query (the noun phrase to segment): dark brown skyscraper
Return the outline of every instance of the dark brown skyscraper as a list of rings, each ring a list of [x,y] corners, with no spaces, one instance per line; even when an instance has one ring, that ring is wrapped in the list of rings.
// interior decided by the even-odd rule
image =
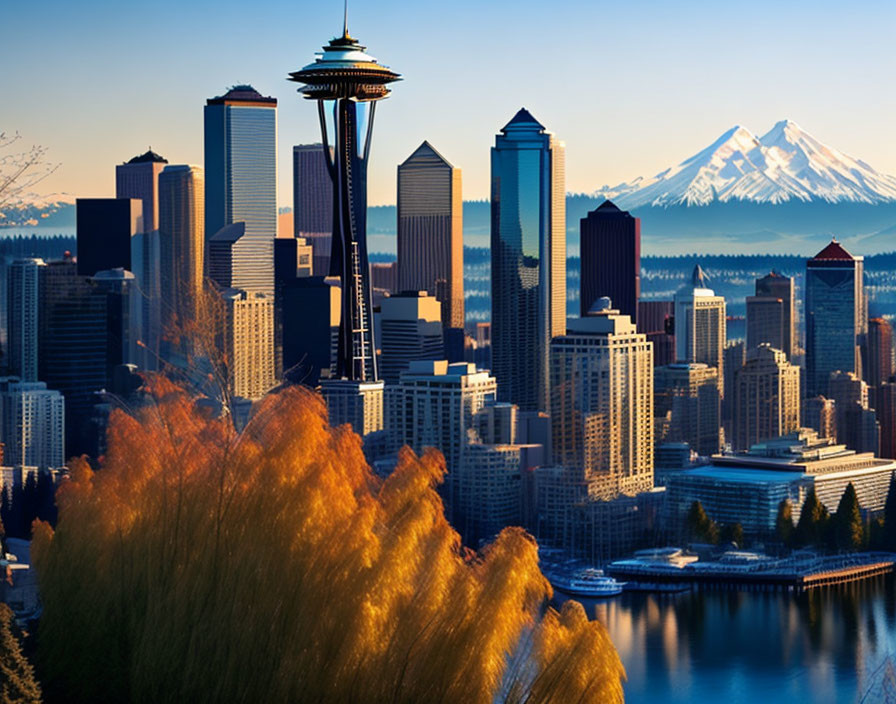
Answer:
[[[638,321],[637,326],[638,332],[646,334],[648,340],[654,343],[654,366],[664,366],[673,363],[675,354],[674,322],[673,318],[674,310],[674,301],[643,300],[638,302]]]
[[[464,324],[461,171],[453,166],[426,141],[398,167],[398,227],[397,236],[398,290],[403,291],[426,291],[437,298],[441,304],[444,329],[462,329]]]
[[[333,211],[332,180],[328,171],[323,144],[311,144],[293,146],[293,194],[294,236],[307,238],[313,249],[313,276],[326,276],[329,272],[329,263],[333,225]]]
[[[793,359],[795,342],[794,285],[792,278],[773,272],[755,281],[755,296],[747,297],[747,349],[751,350],[764,342],[785,353],[789,361]]]
[[[869,320],[867,337],[864,348],[865,356],[863,363],[863,368],[865,379],[869,386],[875,388],[879,387],[893,375],[893,330],[891,324],[883,318],[873,318]]]
[[[640,294],[640,220],[621,210],[608,200],[580,221],[581,276],[580,295],[581,315],[585,316],[598,297],[610,297],[614,308],[638,323],[638,301]]]

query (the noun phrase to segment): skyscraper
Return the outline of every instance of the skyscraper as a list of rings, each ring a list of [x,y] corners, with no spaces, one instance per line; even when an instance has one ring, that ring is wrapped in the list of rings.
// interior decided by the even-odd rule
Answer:
[[[381,340],[381,369],[383,381],[390,384],[398,383],[401,373],[408,369],[413,360],[439,360],[444,358],[441,314],[441,306],[437,299],[422,291],[410,291],[383,299],[381,306],[380,320]]]
[[[273,299],[259,292],[249,292],[233,289],[222,289],[220,295],[225,307],[224,358],[226,362],[230,395],[253,400],[261,399],[276,383],[274,348],[274,310]]]
[[[726,307],[724,298],[716,295],[707,285],[707,277],[698,263],[694,269],[690,283],[681,288],[675,295],[675,324],[676,362],[700,362],[719,368],[719,383],[723,384],[724,374],[723,350],[726,340]],[[720,385],[720,394],[725,392]]]
[[[657,419],[657,443],[687,443],[690,449],[703,456],[711,456],[720,450],[720,395],[717,369],[704,363],[689,363],[685,362],[656,367],[654,373],[654,413]]]
[[[722,386],[721,421],[724,429],[726,442],[732,442],[734,438],[734,422],[736,401],[735,396],[735,388],[736,376],[745,363],[747,346],[743,340],[737,340],[726,343],[723,353],[723,373]]]
[[[593,486],[590,495],[608,499],[624,494],[633,495],[653,487],[653,370],[651,346],[627,316],[609,307],[609,301],[604,299],[606,307],[592,310],[586,317],[569,319],[567,333],[554,338],[551,343],[551,417],[554,461]]]
[[[20,465],[42,469],[59,468],[64,465],[64,427],[65,423],[64,400],[59,391],[49,390],[44,382],[23,381],[16,377],[0,377],[0,442],[3,446],[3,456],[0,462],[12,466]]]
[[[293,382],[316,386],[321,376],[329,376],[334,355],[341,307],[339,282],[332,278],[330,283],[323,277],[310,277],[294,278],[284,284],[282,296],[283,336],[282,340],[283,366],[286,378]]]
[[[638,324],[640,288],[640,220],[607,200],[580,221],[581,276],[580,285],[580,313],[583,317],[599,297],[609,297],[621,314],[629,316],[634,323]]]
[[[143,328],[139,333],[143,345],[137,362],[143,369],[154,370],[158,368],[159,348],[162,332],[162,314],[164,305],[161,299],[161,279],[165,272],[161,258],[161,239],[159,231],[159,177],[168,161],[151,150],[133,158],[126,163],[116,166],[116,198],[132,198],[141,200],[143,219],[142,230],[133,237],[131,270],[140,285]]]
[[[442,306],[441,317],[447,338],[462,336],[462,332],[450,333],[449,330],[462,331],[464,324],[462,199],[461,171],[453,166],[425,140],[398,168],[397,203],[398,222],[397,237],[398,290],[424,290],[438,299]]]
[[[663,366],[675,362],[674,313],[674,301],[642,300],[638,302],[638,319],[637,326],[638,332],[644,333],[653,345],[654,359],[654,366]]]
[[[24,381],[36,381],[38,377],[39,296],[39,276],[40,268],[45,266],[44,260],[35,258],[14,260],[7,268],[7,324],[8,364],[11,373],[18,376]]]
[[[747,297],[747,349],[751,349],[763,343],[769,343],[773,348],[782,350],[787,356],[788,361],[792,361],[795,350],[795,303],[793,279],[773,272],[755,281],[755,296]]]
[[[205,254],[205,194],[203,173],[200,167],[187,165],[167,166],[159,177],[159,221],[162,282],[162,307],[164,323],[168,327],[194,319],[196,312],[196,303],[202,292]]]
[[[142,202],[138,199],[121,198],[117,199],[105,198],[88,199],[80,198],[76,200],[77,264],[77,274],[81,276],[92,276],[99,271],[120,268],[133,272],[140,255],[134,240],[135,236],[144,232]]]
[[[836,421],[836,413],[834,401],[823,396],[817,396],[803,400],[802,405],[802,423],[803,427],[814,429],[820,437],[835,440],[837,436]]]
[[[765,343],[748,351],[745,365],[736,373],[735,396],[734,449],[747,450],[754,444],[775,438],[798,430],[800,426],[800,369],[788,363],[786,353]]]
[[[330,267],[330,256],[333,227],[333,186],[323,145],[318,143],[293,146],[293,193],[294,233],[296,237],[305,237],[313,247],[313,276],[328,276]]]
[[[491,196],[492,370],[497,379],[499,399],[517,404],[524,411],[547,410],[549,403],[549,350],[551,338],[565,333],[566,320],[565,147],[523,107],[497,135],[491,154]]]
[[[380,64],[349,33],[346,24],[342,36],[331,40],[314,62],[290,74],[290,80],[304,84],[299,90],[307,99],[318,101],[324,152],[333,184],[333,200],[334,214],[330,274],[340,276],[342,291],[342,309],[336,358],[336,376],[352,381],[378,380],[374,342],[373,315],[366,233],[367,167],[376,103],[389,94],[388,84],[400,79],[399,75]],[[335,143],[330,151],[329,134],[334,135]]]
[[[252,293],[260,292],[272,297],[274,292],[273,249],[277,228],[276,173],[276,98],[263,96],[249,85],[237,85],[221,96],[209,99],[204,109],[205,169],[205,236],[208,240],[224,227],[239,222],[245,223],[245,236],[233,253],[233,287]]]
[[[851,449],[859,451],[873,451],[871,448],[865,447],[866,443],[864,438],[865,426],[874,422],[864,417],[863,411],[872,411],[869,406],[869,391],[867,383],[853,372],[844,372],[838,371],[831,374],[828,383],[828,397],[835,402],[836,425],[837,441],[845,444]],[[872,449],[877,452],[879,448]]]
[[[876,390],[894,374],[893,359],[893,329],[891,324],[883,318],[877,317],[869,320],[867,337],[863,349],[864,353],[863,368],[864,378],[871,388],[872,404],[876,409],[875,399]]]
[[[853,257],[834,239],[822,251],[807,261],[805,291],[806,351],[806,378],[808,395],[827,394],[830,373],[837,371],[861,373],[860,345],[867,328],[867,313],[863,283],[863,257]]]

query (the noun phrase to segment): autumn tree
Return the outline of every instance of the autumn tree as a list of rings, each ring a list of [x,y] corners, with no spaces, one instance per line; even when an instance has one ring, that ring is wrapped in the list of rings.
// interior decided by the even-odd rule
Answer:
[[[93,472],[84,460],[71,463],[71,479],[57,491],[59,514],[56,530],[38,524],[32,550],[44,606],[38,637],[39,670],[46,691],[74,702],[165,701],[308,702],[335,701],[408,702],[620,702],[624,670],[602,624],[587,619],[580,605],[568,601],[560,613],[543,608],[552,590],[538,568],[537,545],[522,529],[506,529],[481,553],[466,552],[446,519],[435,487],[446,471],[440,453],[401,451],[396,469],[386,480],[378,480],[364,461],[360,438],[347,426],[330,429],[322,399],[306,389],[292,386],[262,400],[242,433],[169,381],[152,377],[145,386],[155,402],[128,415],[116,409],[110,417],[107,452],[99,471]]]
[[[12,134],[0,131],[0,209],[19,200],[28,195],[30,190],[59,167],[46,161],[47,148],[37,145],[26,148],[21,145],[21,137],[18,133]]]
[[[827,533],[829,518],[828,511],[818,499],[813,487],[808,493],[801,509],[800,517],[795,530],[795,540],[797,544],[802,546],[815,545],[821,545],[824,541]]]
[[[789,499],[784,499],[779,503],[775,526],[775,534],[777,538],[783,545],[788,547],[792,546],[794,534],[794,530],[792,504]]]
[[[743,547],[744,543],[744,535],[743,526],[739,523],[732,524],[725,524],[720,531],[720,540],[724,543],[733,543],[739,547]]]
[[[41,700],[41,689],[35,678],[33,668],[23,654],[19,634],[15,625],[13,611],[5,604],[0,602],[0,701],[4,704],[38,704]]]

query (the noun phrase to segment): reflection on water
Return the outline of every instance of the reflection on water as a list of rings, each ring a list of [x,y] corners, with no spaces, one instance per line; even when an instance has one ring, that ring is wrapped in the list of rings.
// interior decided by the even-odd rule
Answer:
[[[626,702],[662,702],[721,701],[730,704],[741,702],[855,702],[885,676],[883,664],[896,653],[896,608],[893,575],[801,594],[750,592],[696,592],[674,595],[627,593],[610,600],[583,600],[588,614],[606,624],[627,670]]]

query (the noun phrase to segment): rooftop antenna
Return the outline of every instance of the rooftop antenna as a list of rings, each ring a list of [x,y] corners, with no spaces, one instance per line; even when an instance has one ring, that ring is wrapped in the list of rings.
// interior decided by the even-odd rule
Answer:
[[[344,32],[343,36],[348,37],[349,35],[347,27],[347,12],[348,0],[344,0]]]

